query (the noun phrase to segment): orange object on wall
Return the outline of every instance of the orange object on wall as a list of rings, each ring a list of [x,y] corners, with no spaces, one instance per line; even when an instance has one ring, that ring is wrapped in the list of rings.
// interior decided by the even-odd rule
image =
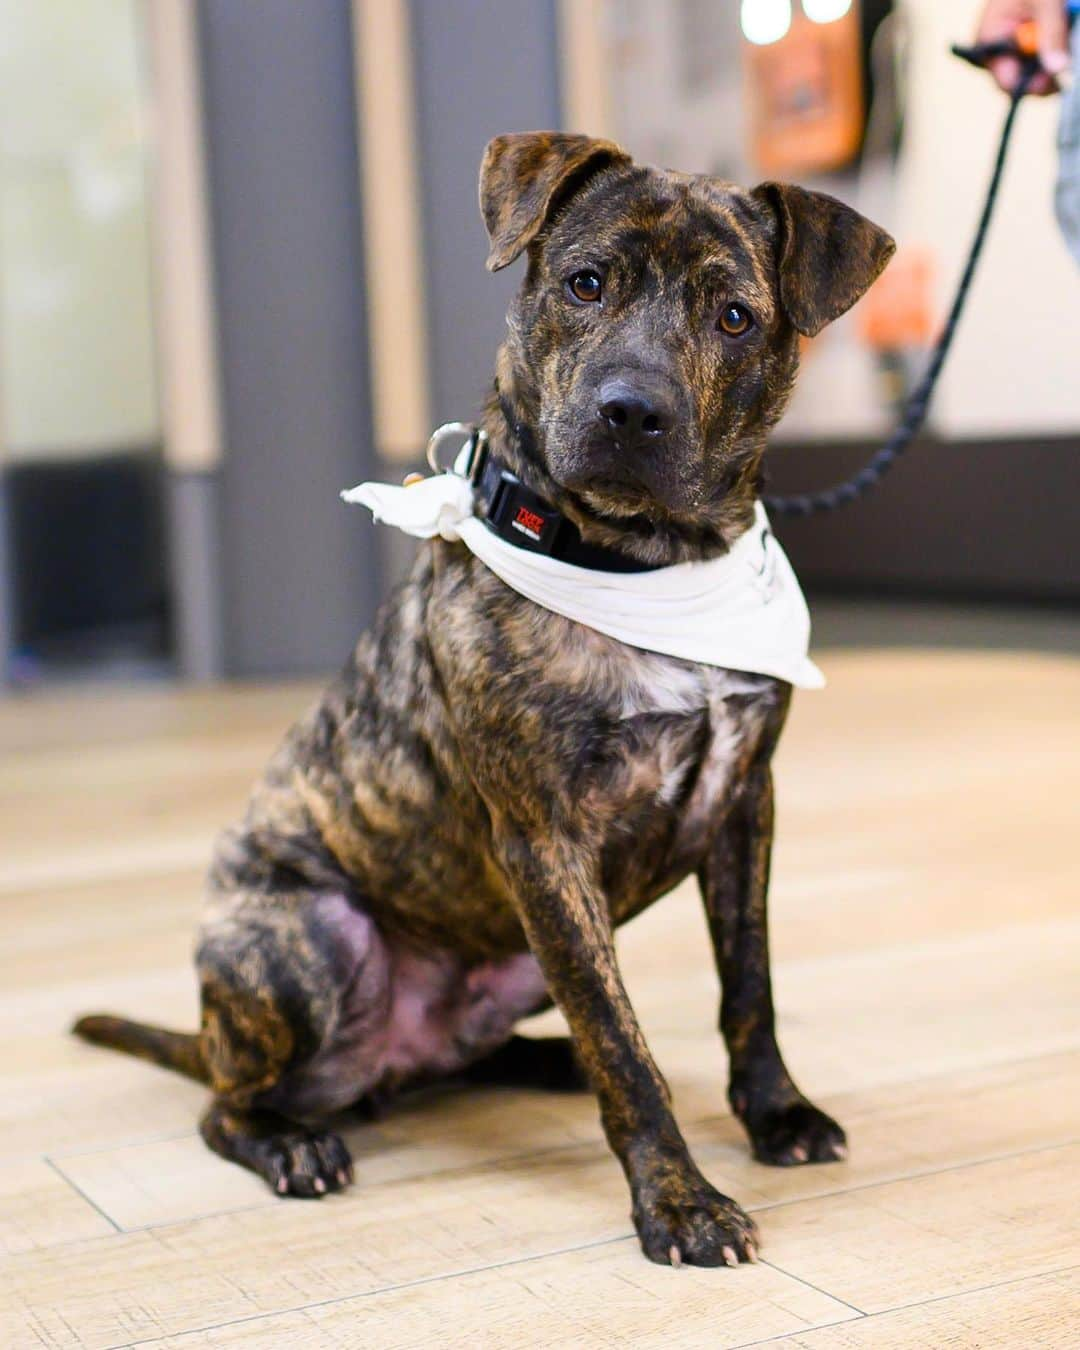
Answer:
[[[826,172],[848,165],[860,149],[864,126],[865,112],[859,7],[855,2],[843,16],[828,22],[815,22],[806,16],[799,0],[792,0],[791,22],[783,36],[762,46],[748,40],[744,43],[752,141],[751,154],[762,171],[769,174],[796,175]]]
[[[933,297],[934,266],[930,249],[916,246],[908,246],[899,250],[886,270],[873,285],[856,309],[860,337],[872,348],[883,351],[927,346],[933,336],[935,324]]]

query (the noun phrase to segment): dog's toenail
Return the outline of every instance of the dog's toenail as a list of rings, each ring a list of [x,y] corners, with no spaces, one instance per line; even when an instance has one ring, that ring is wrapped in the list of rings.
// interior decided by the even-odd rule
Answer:
[[[747,1259],[750,1263],[758,1263],[758,1258],[755,1246],[747,1240],[744,1244],[744,1248]]]
[[[797,1145],[792,1148],[791,1155],[796,1162],[806,1162],[809,1156],[807,1148],[803,1145]]]
[[[837,1143],[833,1145],[834,1157],[838,1160],[847,1160],[849,1154],[847,1146],[841,1143]]]
[[[669,1259],[671,1266],[677,1268],[681,1266],[682,1262],[681,1254],[677,1246],[672,1245],[669,1251]]]
[[[327,1189],[327,1185],[324,1179],[320,1177],[316,1177],[314,1181],[314,1190],[318,1193],[325,1193]]]
[[[288,1181],[286,1177],[280,1177],[276,1184],[276,1189],[278,1193],[285,1194],[288,1189]]]
[[[346,1172],[342,1169],[338,1169],[336,1173],[336,1179],[340,1185],[345,1186],[348,1182],[348,1178]]]
[[[726,1264],[731,1267],[736,1267],[739,1263],[738,1258],[734,1249],[729,1246],[722,1247],[722,1255]]]

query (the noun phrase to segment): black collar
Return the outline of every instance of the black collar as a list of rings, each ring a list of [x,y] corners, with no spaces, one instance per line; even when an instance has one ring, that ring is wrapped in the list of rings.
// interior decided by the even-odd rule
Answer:
[[[583,540],[577,527],[554,506],[525,485],[489,447],[486,438],[475,433],[470,445],[467,473],[473,484],[480,515],[487,527],[505,542],[526,551],[544,554],[563,562],[591,570],[624,573],[638,573],[657,570],[657,566],[638,561],[618,551]]]

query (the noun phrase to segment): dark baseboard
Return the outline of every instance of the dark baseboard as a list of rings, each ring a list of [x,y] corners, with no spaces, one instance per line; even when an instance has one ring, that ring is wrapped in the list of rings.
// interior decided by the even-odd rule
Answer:
[[[1080,602],[1080,556],[1077,503],[1080,499],[1080,438],[944,441],[926,438],[917,443],[870,496],[833,514],[803,520],[778,518],[773,524],[807,589],[843,594],[886,594],[963,599],[1035,600],[1068,603]],[[802,492],[844,479],[866,462],[876,443],[780,445],[766,455],[769,493]]]
[[[86,635],[88,654],[109,645],[108,632],[116,631],[119,645],[129,651],[134,633],[149,658],[162,656],[168,647],[169,616],[162,464],[155,448],[140,449],[75,460],[54,459],[11,464],[3,472],[12,649],[32,655],[78,651],[81,635]]]

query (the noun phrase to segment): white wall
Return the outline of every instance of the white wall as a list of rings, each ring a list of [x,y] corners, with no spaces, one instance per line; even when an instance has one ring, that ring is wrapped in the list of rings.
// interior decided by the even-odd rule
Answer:
[[[1029,99],[1021,109],[1000,202],[963,325],[941,385],[934,416],[939,430],[952,437],[1080,433],[1080,273],[1066,250],[1053,216],[1058,100]],[[948,55],[948,44],[971,34],[978,6],[969,0],[907,0],[913,38],[911,102],[905,152],[900,167],[898,237],[933,244],[941,261],[940,295],[945,301],[961,264],[984,192],[1006,102],[991,81]]]

